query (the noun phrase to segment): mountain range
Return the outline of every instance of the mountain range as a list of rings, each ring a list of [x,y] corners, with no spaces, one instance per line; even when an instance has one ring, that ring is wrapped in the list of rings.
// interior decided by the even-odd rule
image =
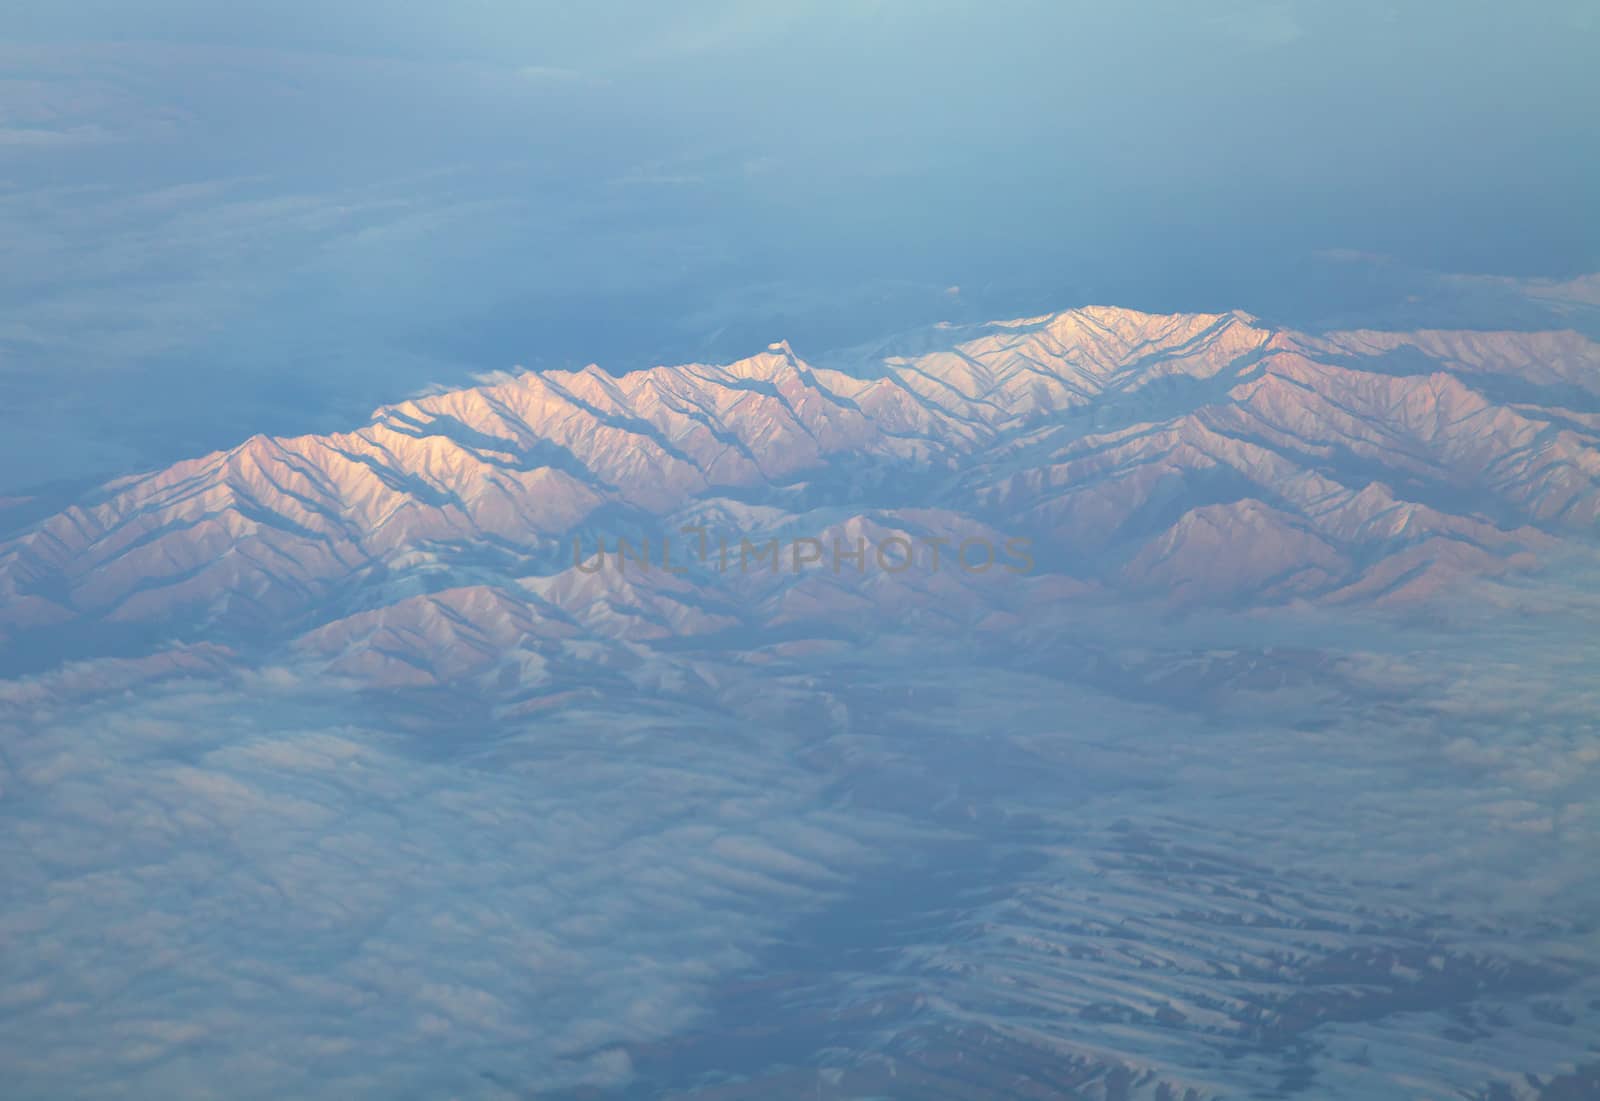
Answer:
[[[735,364],[663,366],[613,377],[600,369],[507,374],[385,406],[352,432],[284,438],[256,436],[233,448],[107,483],[56,512],[15,525],[0,546],[0,637],[21,653],[137,652],[172,638],[283,649],[375,683],[428,684],[493,673],[505,685],[586,644],[763,636],[856,637],[887,620],[960,635],[1071,620],[1084,606],[1137,604],[1167,610],[1418,604],[1466,578],[1532,570],[1560,555],[1588,552],[1600,512],[1600,345],[1574,332],[1289,332],[1242,313],[1165,315],[1091,306],[1023,320],[927,330],[806,361],[782,341]]]
[[[1596,1090],[1600,963],[1594,944],[1600,564],[1600,345],[1575,332],[1292,332],[1241,313],[1167,315],[1094,307],[993,324],[937,327],[806,359],[782,341],[734,364],[505,373],[385,406],[348,433],[265,438],[58,498],[51,489],[0,501],[0,943],[0,1056],[22,1097],[444,1097],[562,1101],[855,1097],[1217,1101],[1240,1096],[1568,1101]]]

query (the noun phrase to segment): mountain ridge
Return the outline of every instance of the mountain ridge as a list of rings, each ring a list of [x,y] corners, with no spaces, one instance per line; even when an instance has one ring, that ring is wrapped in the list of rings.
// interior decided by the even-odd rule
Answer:
[[[905,510],[932,509],[951,530],[975,523],[994,538],[1028,540],[1041,566],[1016,592],[1054,588],[1067,603],[1094,592],[1179,606],[1422,601],[1455,578],[1531,568],[1556,544],[1587,545],[1600,512],[1600,401],[1600,346],[1575,333],[1293,333],[1241,313],[1163,315],[1087,306],[1032,318],[929,330],[808,363],[784,341],[729,365],[658,366],[613,377],[592,364],[578,371],[526,372],[378,406],[366,426],[324,435],[250,438],[231,448],[116,481],[0,543],[0,640],[95,624],[178,624],[193,634],[232,627],[286,640],[437,591],[487,587],[525,599],[529,580],[573,570],[572,541],[678,529],[694,512],[764,509],[750,535],[814,538],[852,517],[896,538]],[[904,615],[943,598],[877,577],[826,586],[801,578],[819,622],[859,605]],[[770,626],[789,586],[700,579],[695,599],[737,606],[746,629]],[[557,586],[570,605],[546,624],[584,622],[591,586]],[[658,598],[637,578],[617,578],[637,608]],[[995,595],[986,615],[1008,620],[1016,602]],[[650,636],[644,613],[621,637]]]

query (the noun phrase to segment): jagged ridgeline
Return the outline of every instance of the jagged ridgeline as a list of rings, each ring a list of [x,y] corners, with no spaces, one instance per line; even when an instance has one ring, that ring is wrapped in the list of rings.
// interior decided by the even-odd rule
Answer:
[[[782,342],[735,364],[665,366],[614,377],[600,370],[528,373],[379,408],[368,425],[342,434],[250,439],[234,448],[107,484],[59,513],[34,519],[0,546],[0,634],[17,654],[68,656],[180,637],[288,643],[354,668],[386,669],[434,632],[474,632],[481,651],[595,634],[636,639],[857,617],[861,609],[970,625],[1067,614],[1076,602],[1112,598],[1186,607],[1418,601],[1460,577],[1532,568],[1551,554],[1588,545],[1600,506],[1600,354],[1577,333],[1355,332],[1312,335],[1272,328],[1244,314],[1162,316],[1089,307],[1031,319],[932,330],[808,363]],[[916,545],[917,570],[576,570],[574,546],[693,540]],[[928,547],[940,543],[1030,547],[1026,577],[933,565]],[[378,631],[392,635],[381,659],[370,651]]]

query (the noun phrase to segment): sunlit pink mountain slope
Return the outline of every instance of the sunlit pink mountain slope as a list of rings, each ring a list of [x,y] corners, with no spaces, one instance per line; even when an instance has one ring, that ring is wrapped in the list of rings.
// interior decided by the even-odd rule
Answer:
[[[1270,328],[1243,314],[1161,316],[1100,307],[967,328],[944,327],[808,364],[783,343],[735,364],[659,367],[614,378],[599,369],[522,374],[378,408],[368,426],[336,435],[249,439],[235,448],[120,481],[0,542],[0,641],[138,625],[177,634],[279,639],[355,673],[433,681],[491,667],[509,652],[599,639],[654,640],[782,628],[856,629],[875,616],[976,630],[1045,618],[1080,601],[1133,599],[1176,606],[1417,601],[1459,577],[1529,568],[1564,548],[1586,548],[1600,514],[1600,346],[1574,333],[1356,332],[1314,336]],[[917,548],[912,569],[823,561],[803,569],[724,568],[692,555],[686,524],[717,540],[867,539],[869,548],[899,534]],[[574,536],[587,556],[618,537],[670,539],[686,570],[574,568]],[[931,546],[1027,546],[1028,570],[971,570]]]

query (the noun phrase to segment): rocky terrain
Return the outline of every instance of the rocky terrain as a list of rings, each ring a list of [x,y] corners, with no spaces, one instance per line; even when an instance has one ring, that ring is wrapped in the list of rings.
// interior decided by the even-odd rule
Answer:
[[[296,646],[342,670],[388,682],[435,682],[503,667],[515,652],[546,656],[583,638],[641,641],[804,626],[826,634],[871,616],[922,617],[961,631],[1044,621],[1085,600],[1131,601],[1179,608],[1402,604],[1429,599],[1459,579],[1527,569],[1590,542],[1600,510],[1600,346],[1574,333],[1289,333],[1239,314],[1166,316],[1090,307],[1041,318],[926,332],[808,364],[785,344],[731,365],[662,367],[614,378],[602,371],[526,373],[379,408],[367,426],[339,435],[250,439],[233,449],[113,482],[0,542],[0,631],[18,645],[44,638],[70,655],[117,639],[218,637]],[[754,558],[778,538],[781,555]]]

